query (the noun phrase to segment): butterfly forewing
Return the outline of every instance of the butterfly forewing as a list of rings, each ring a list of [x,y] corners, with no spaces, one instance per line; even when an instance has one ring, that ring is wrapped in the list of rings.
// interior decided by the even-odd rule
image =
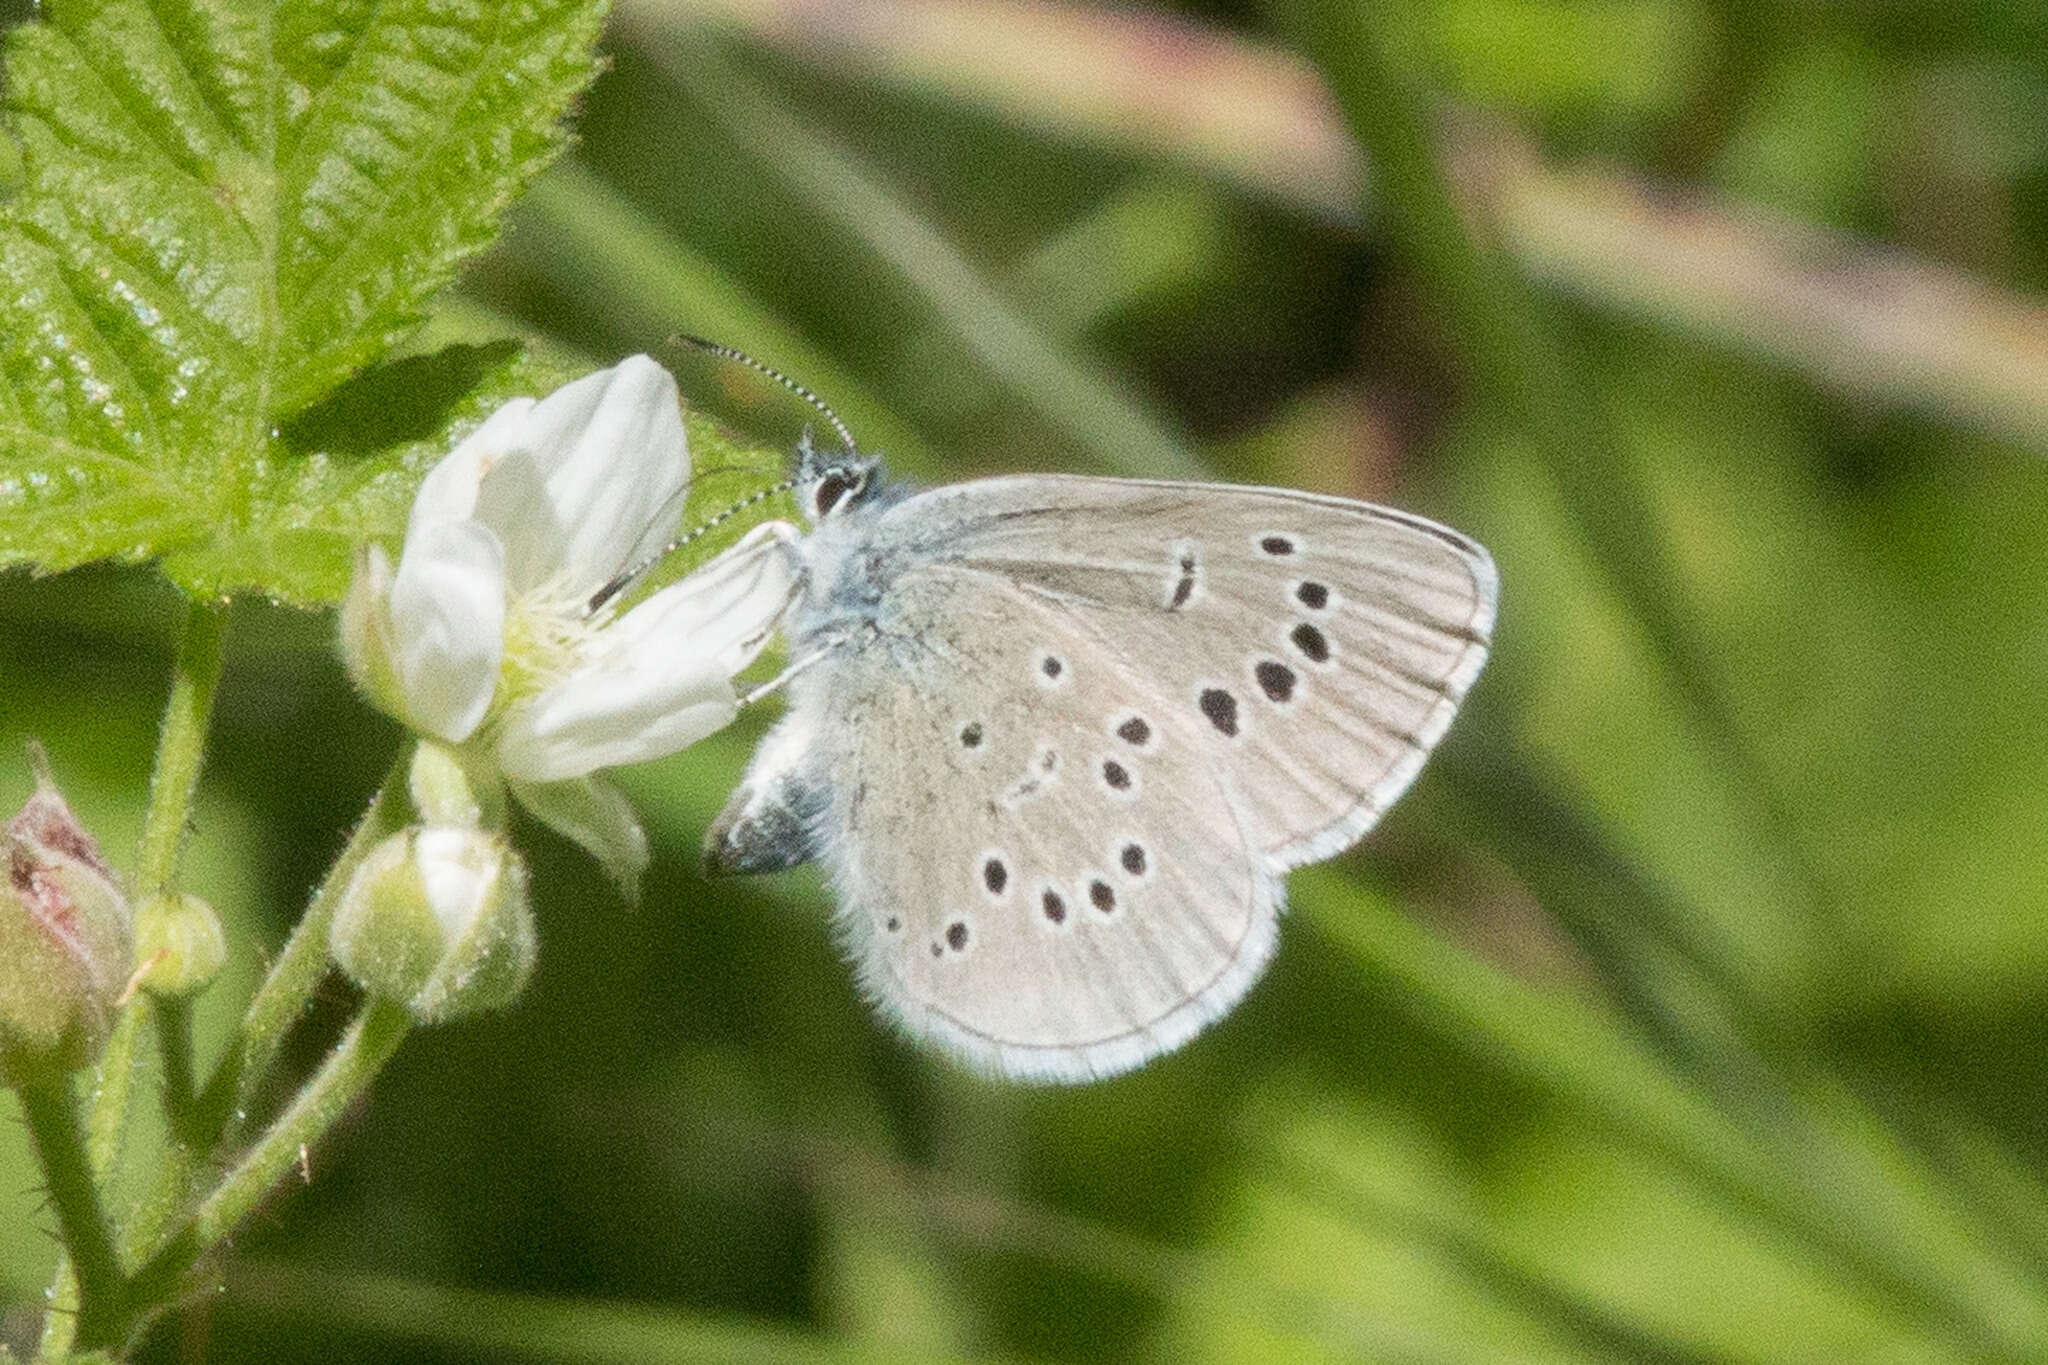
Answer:
[[[1058,608],[1164,694],[1167,704],[1193,725],[1245,812],[1255,847],[1281,869],[1330,855],[1359,838],[1411,782],[1483,664],[1494,619],[1497,582],[1490,557],[1469,539],[1418,517],[1357,502],[1273,489],[1029,475],[960,485],[924,496],[951,501],[945,562],[1001,578]]]
[[[824,704],[837,719],[831,825],[843,922],[869,991],[908,1027],[989,1070],[1069,1080],[1121,1071],[1178,1044],[1237,1000],[1271,953],[1278,886],[1256,857],[1238,800],[1202,751],[1200,733],[1146,677],[1070,619],[1064,607],[988,574],[931,566],[897,585],[885,621],[921,623],[916,630],[888,631],[833,670]]]

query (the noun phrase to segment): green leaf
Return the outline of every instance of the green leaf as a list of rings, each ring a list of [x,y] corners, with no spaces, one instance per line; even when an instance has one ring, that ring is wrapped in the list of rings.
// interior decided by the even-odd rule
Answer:
[[[6,43],[5,114],[21,160],[19,191],[0,211],[0,562],[56,570],[100,558],[161,558],[169,576],[194,596],[253,588],[287,600],[325,601],[340,595],[353,538],[398,527],[429,436],[527,376],[510,356],[444,355],[417,376],[436,384],[401,405],[423,424],[410,431],[385,423],[351,435],[302,414],[404,337],[465,258],[489,242],[503,208],[562,145],[561,114],[591,77],[604,0],[314,0],[274,6],[258,0],[47,0],[39,19],[11,32]],[[458,394],[447,381],[466,372],[473,384]]]

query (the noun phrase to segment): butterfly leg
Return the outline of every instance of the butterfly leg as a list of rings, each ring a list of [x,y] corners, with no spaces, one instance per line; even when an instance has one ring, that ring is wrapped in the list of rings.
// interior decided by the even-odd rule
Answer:
[[[774,677],[750,689],[739,698],[737,705],[742,710],[768,696],[785,688],[794,677],[826,657],[832,649],[828,646],[808,653],[787,666]]]

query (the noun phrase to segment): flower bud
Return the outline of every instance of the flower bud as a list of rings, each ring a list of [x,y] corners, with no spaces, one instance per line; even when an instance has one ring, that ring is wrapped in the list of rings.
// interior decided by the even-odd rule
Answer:
[[[341,651],[350,679],[369,702],[385,713],[403,721],[408,719],[389,609],[394,570],[383,547],[371,543],[358,549],[355,571],[338,615]]]
[[[153,995],[174,998],[193,993],[208,984],[226,962],[227,946],[220,918],[208,902],[189,893],[171,893],[149,897],[136,913],[136,984]]]
[[[0,835],[0,968],[0,1067],[10,1071],[27,1067],[75,1068],[91,1061],[103,1046],[133,961],[131,910],[91,835],[80,825],[55,785],[40,747],[30,746],[29,759],[37,780],[36,792]]]
[[[401,1003],[419,1022],[432,1023],[510,1003],[523,987],[533,965],[535,942],[523,863],[501,837],[471,828],[418,825],[388,837],[369,853],[344,892],[330,931],[330,951],[337,964],[368,992]]]

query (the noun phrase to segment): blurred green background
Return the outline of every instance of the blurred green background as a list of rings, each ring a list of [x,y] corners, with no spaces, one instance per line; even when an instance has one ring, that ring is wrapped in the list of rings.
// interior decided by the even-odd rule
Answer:
[[[1330,42],[1286,1],[1107,7],[998,0],[621,0],[576,148],[522,204],[430,339],[518,335],[584,365],[647,349],[674,360],[688,393],[769,446],[792,440],[804,415],[770,387],[662,347],[679,330],[740,345],[816,387],[903,475],[941,481],[1012,468],[1193,473],[1368,497],[1440,516],[1493,548],[1504,583],[1497,657],[1411,798],[1360,849],[1297,877],[1279,959],[1242,1008],[1172,1058],[1086,1090],[984,1083],[879,1027],[834,953],[816,874],[706,885],[694,849],[768,716],[628,778],[657,838],[646,903],[628,911],[588,861],[528,823],[543,956],[516,1010],[416,1035],[361,1109],[236,1242],[221,1292],[166,1319],[151,1360],[803,1359],[1952,1361],[2048,1358],[2048,465],[2048,5],[1694,0],[1451,0],[1375,10],[1383,77],[1412,92],[1473,230],[1536,290],[1464,288],[1414,189],[1366,168],[1299,48]],[[400,734],[352,698],[319,616],[239,606],[187,880],[221,908],[242,954],[201,1009],[217,1039],[399,748]],[[142,570],[0,577],[0,805],[27,795],[20,740],[41,737],[81,814],[115,851],[133,848],[169,656],[165,591]],[[28,1345],[55,1250],[19,1124],[0,1126],[0,1277],[7,1341]],[[339,985],[304,1043],[308,1064],[345,1014]]]

